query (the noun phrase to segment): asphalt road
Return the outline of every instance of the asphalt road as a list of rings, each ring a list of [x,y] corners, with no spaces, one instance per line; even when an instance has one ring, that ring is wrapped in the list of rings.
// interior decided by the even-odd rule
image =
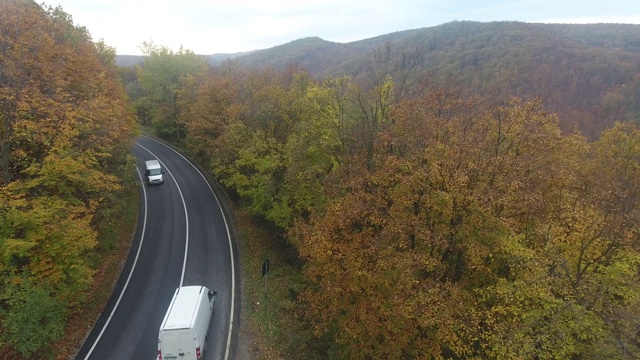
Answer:
[[[105,360],[110,359],[124,359],[149,360],[156,359],[158,330],[176,288],[180,286],[204,285],[217,293],[205,359],[234,359],[237,340],[239,313],[239,285],[237,255],[232,241],[230,228],[216,196],[206,179],[190,162],[168,146],[148,137],[141,137],[134,148],[139,174],[144,175],[144,160],[158,159],[165,170],[165,184],[150,186],[141,183],[141,205],[136,234],[125,266],[111,298],[75,359]]]

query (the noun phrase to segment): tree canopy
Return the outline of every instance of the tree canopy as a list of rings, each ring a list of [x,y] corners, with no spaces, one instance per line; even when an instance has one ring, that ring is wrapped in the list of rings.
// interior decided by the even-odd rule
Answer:
[[[296,296],[296,318],[328,344],[316,358],[637,358],[640,354],[637,331],[640,326],[640,216],[638,204],[640,153],[640,132],[634,122],[617,122],[594,137],[572,130],[553,103],[577,100],[585,104],[597,98],[589,89],[583,99],[559,91],[551,100],[537,71],[525,83],[513,78],[534,61],[531,53],[550,57],[541,62],[545,76],[573,77],[575,73],[557,68],[577,49],[545,48],[549,45],[539,33],[527,33],[528,25],[510,24],[508,33],[499,32],[497,23],[474,38],[482,43],[455,41],[457,33],[438,33],[444,38],[422,40],[437,49],[445,39],[465,51],[462,58],[438,62],[443,68],[427,77],[415,71],[424,59],[419,52],[385,46],[372,50],[356,76],[313,78],[303,67],[291,65],[282,68],[244,69],[231,60],[196,76],[184,75],[174,88],[156,88],[176,103],[175,132],[161,134],[181,145],[225,187],[237,204],[284,236],[298,255],[307,282]],[[607,116],[626,113],[631,90],[622,86],[605,98]],[[618,82],[626,71],[609,70],[610,57],[604,56],[594,72],[609,71],[608,81]],[[528,43],[528,56],[521,57],[503,46],[514,38]],[[299,356],[301,349],[285,344],[291,357]],[[523,96],[500,96],[503,87]],[[575,87],[587,87],[590,81],[576,78]],[[143,75],[155,78],[157,69],[150,66]],[[474,27],[467,23],[450,25],[457,29]],[[491,49],[503,55],[500,59],[488,56]],[[589,111],[590,120],[606,113]],[[480,96],[488,83],[496,86]]]
[[[126,163],[126,154],[130,149],[135,126],[133,116],[127,111],[125,94],[117,79],[113,50],[102,44],[94,44],[85,28],[74,25],[70,16],[60,8],[42,7],[33,1],[10,0],[0,2],[0,163],[0,275],[0,347],[10,348],[26,357],[48,346],[61,337],[67,309],[81,301],[83,292],[92,279],[92,271],[86,256],[97,243],[92,217],[104,198],[120,187],[119,174]]]
[[[145,123],[149,122],[160,137],[176,142],[184,138],[184,128],[178,121],[183,105],[178,99],[180,91],[189,87],[194,78],[206,71],[206,63],[204,59],[191,51],[180,49],[177,53],[165,47],[150,42],[143,44],[143,50],[146,56],[144,65],[137,67],[137,79],[144,93],[136,102],[139,117]]]

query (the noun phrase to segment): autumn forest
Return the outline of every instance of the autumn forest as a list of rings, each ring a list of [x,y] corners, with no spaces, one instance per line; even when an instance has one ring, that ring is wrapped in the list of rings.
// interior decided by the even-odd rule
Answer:
[[[43,358],[43,350],[50,354],[64,334],[67,320],[73,310],[86,300],[86,292],[93,279],[101,250],[111,246],[107,228],[115,226],[114,216],[107,213],[116,206],[124,181],[123,174],[134,171],[130,153],[136,129],[135,119],[127,107],[126,95],[117,78],[117,70],[114,65],[115,51],[104,44],[94,44],[85,29],[73,26],[69,15],[58,9],[44,9],[32,1],[0,1],[0,194],[0,358]]]
[[[550,98],[509,77],[517,67],[497,63],[489,70],[478,57],[473,72],[445,76],[444,62],[426,69],[425,54],[387,41],[368,50],[362,60],[341,73],[321,75],[294,61],[280,66],[249,66],[239,58],[210,65],[206,58],[187,50],[174,51],[152,43],[144,43],[144,62],[135,66],[115,66],[115,50],[92,38],[61,9],[44,9],[31,1],[9,0],[0,2],[0,172],[0,355],[29,359],[43,349],[54,350],[88,292],[106,251],[114,246],[111,235],[123,193],[134,187],[132,145],[140,128],[178,147],[220,184],[235,207],[284,243],[291,263],[286,297],[273,306],[288,327],[275,334],[257,326],[280,357],[318,359],[491,359],[495,358],[632,359],[640,357],[640,174],[640,93],[639,60],[623,54],[630,77],[572,73],[565,80],[573,83],[575,92]],[[598,103],[583,115],[568,104],[580,100],[578,89],[591,83],[611,84],[607,91],[584,91]],[[564,80],[538,72],[527,78],[538,89],[547,89],[546,80],[568,87]],[[607,52],[606,62],[613,62],[614,50]]]

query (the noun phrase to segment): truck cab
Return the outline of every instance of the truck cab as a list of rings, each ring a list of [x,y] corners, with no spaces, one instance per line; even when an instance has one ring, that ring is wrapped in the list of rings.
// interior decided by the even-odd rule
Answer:
[[[160,184],[164,183],[163,175],[164,171],[161,166],[158,160],[149,160],[145,162],[145,180],[149,185]]]

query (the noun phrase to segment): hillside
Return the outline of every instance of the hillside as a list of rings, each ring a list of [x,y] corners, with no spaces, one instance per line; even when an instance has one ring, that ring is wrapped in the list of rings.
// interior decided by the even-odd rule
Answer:
[[[326,41],[317,37],[312,37],[295,40],[289,43],[273,47],[268,49],[256,51],[247,55],[236,57],[237,62],[243,66],[251,68],[264,67],[282,68],[288,65],[293,64],[303,67],[313,75],[321,76],[331,74],[340,69],[345,62],[354,59],[360,59],[368,54],[371,49],[360,46],[360,42],[356,42],[345,44]]]
[[[301,66],[317,77],[348,75],[357,78],[373,66],[373,52],[386,47],[398,60],[404,55],[417,59],[418,74],[429,74],[430,80],[442,85],[455,83],[477,95],[500,97],[510,96],[529,97],[542,97],[547,100],[547,108],[561,116],[563,129],[567,131],[580,130],[593,139],[616,120],[638,119],[640,115],[640,97],[637,93],[640,68],[640,25],[600,24],[584,25],[536,24],[516,22],[497,22],[485,23],[462,21],[432,27],[398,32],[345,44],[333,43],[317,38],[306,38],[236,58],[243,67],[267,67],[280,68],[293,64]]]
[[[473,95],[498,99],[514,96],[525,98],[540,97],[544,99],[546,108],[560,116],[562,129],[567,132],[578,130],[593,139],[616,121],[640,121],[640,25],[610,24],[542,24],[515,22],[488,22],[457,21],[438,26],[397,32],[348,43],[330,42],[317,37],[304,38],[271,48],[242,53],[205,55],[209,64],[215,66],[226,60],[230,60],[245,68],[268,68],[283,69],[289,65],[302,67],[319,80],[331,76],[349,76],[355,79],[366,78],[376,66],[376,55],[386,54],[391,65],[387,72],[402,72],[412,65],[410,82],[414,83],[426,77],[435,86],[456,86]],[[142,61],[143,57],[117,56],[117,64],[123,66],[131,66]]]
[[[246,55],[237,56],[239,63],[249,67],[282,67],[287,64],[296,63],[308,67],[309,71],[319,76],[338,75],[344,73],[352,75],[355,67],[348,65],[366,61],[373,50],[389,42],[398,51],[409,49],[422,50],[426,56],[422,65],[426,67],[434,67],[455,63],[461,66],[468,65],[470,60],[475,65],[481,60],[489,60],[507,55],[515,56],[527,48],[538,51],[555,51],[560,47],[579,48],[583,51],[588,49],[606,51],[620,51],[640,55],[640,25],[600,24],[587,25],[545,24],[535,24],[516,22],[495,22],[487,23],[463,21],[432,27],[397,32],[345,44],[329,42],[316,37],[300,39],[268,49],[256,51]]]

